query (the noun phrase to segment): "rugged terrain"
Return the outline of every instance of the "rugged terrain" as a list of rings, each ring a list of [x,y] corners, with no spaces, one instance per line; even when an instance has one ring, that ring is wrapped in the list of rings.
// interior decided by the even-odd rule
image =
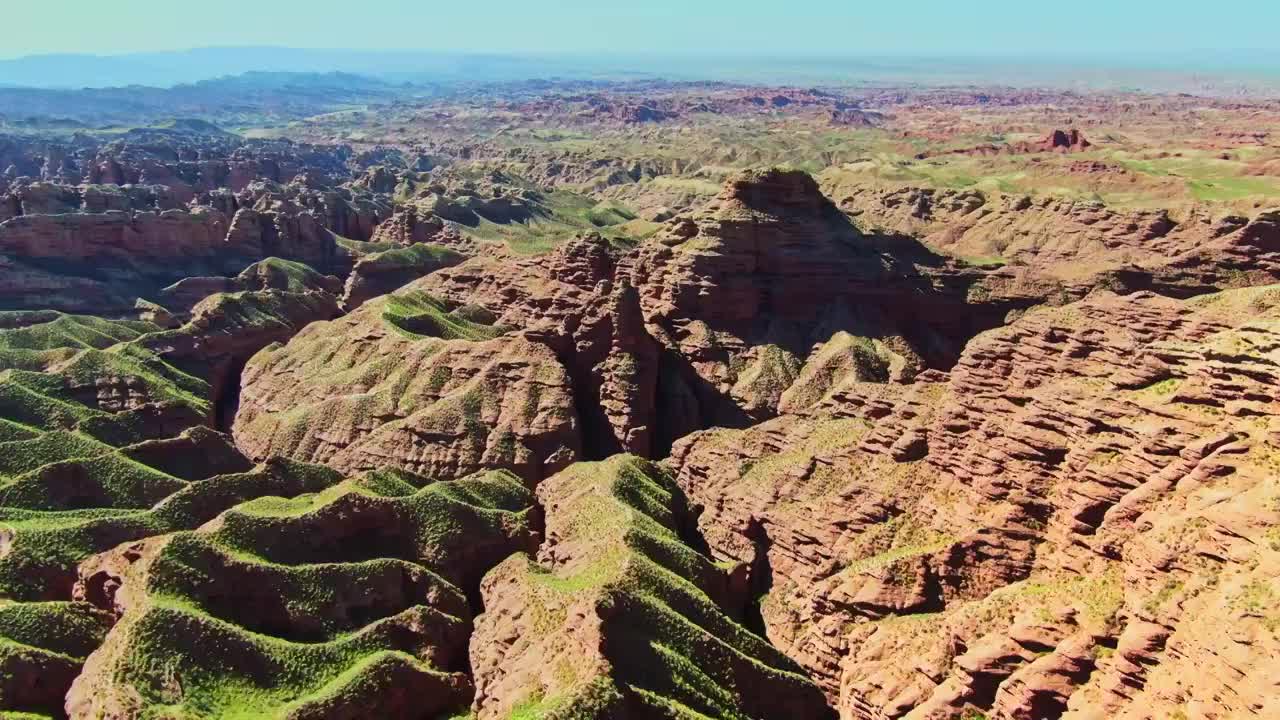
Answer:
[[[995,89],[789,88],[697,83],[518,83],[426,93],[340,77],[330,100],[316,79],[247,79],[161,92],[158,106],[213,95],[236,103],[196,119],[158,121],[154,104],[108,113],[93,104],[141,90],[85,94],[85,119],[56,119],[33,103],[30,118],[0,125],[0,505],[0,718],[93,720],[227,718],[528,718],[939,719],[1266,718],[1280,716],[1280,231],[1276,102],[1267,99]]]

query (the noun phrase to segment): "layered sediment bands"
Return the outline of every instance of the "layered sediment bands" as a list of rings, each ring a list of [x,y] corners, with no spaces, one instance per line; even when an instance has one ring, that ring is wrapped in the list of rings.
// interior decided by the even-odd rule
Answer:
[[[1030,296],[1018,297],[988,288],[987,272],[946,261],[909,237],[864,235],[821,193],[812,178],[803,172],[773,170],[734,177],[710,206],[692,216],[679,218],[640,248],[629,265],[630,282],[638,289],[649,330],[664,345],[668,369],[659,402],[664,405],[664,445],[690,431],[711,426],[738,426],[771,417],[813,350],[840,332],[877,341],[902,359],[901,373],[951,365],[970,336],[1000,323],[1009,309],[1028,303]]]
[[[463,306],[472,305],[487,309],[501,326],[526,328],[528,335],[554,349],[570,373],[583,432],[584,449],[590,457],[602,458],[621,451],[647,455],[653,452],[654,407],[659,365],[659,347],[646,330],[637,292],[619,272],[621,260],[605,239],[591,235],[568,240],[544,257],[525,257],[501,250],[489,250],[455,267],[437,271],[411,286]]]
[[[320,274],[306,264],[274,257],[268,257],[247,267],[234,277],[191,277],[185,278],[159,291],[156,296],[157,303],[176,317],[188,317],[195,306],[210,296],[218,293],[257,292],[273,290],[292,293],[325,292],[336,296],[342,292],[342,281],[335,277]]]
[[[0,209],[0,275],[19,293],[59,292],[61,305],[143,317],[127,322],[47,310],[0,313],[0,714],[89,720],[164,717],[407,718],[476,717],[970,719],[1026,720],[1278,715],[1279,588],[1280,292],[1272,283],[1280,266],[1280,214],[1208,219],[963,193],[879,193],[833,205],[806,174],[775,170],[737,174],[704,209],[647,223],[618,207],[469,166],[427,174],[391,148],[324,160],[286,186],[266,157],[201,175],[178,159],[142,163],[107,152],[41,156],[42,181],[4,180]],[[594,162],[583,152],[554,181],[618,174],[618,183],[662,173],[651,163]],[[782,95],[743,100],[767,113],[804,98]],[[10,231],[40,225],[72,228],[51,240]],[[80,173],[133,187],[63,185]],[[562,232],[599,228],[533,256]],[[120,230],[98,239],[89,217]]]
[[[1001,322],[1008,310],[1041,300],[1043,288],[942,259],[907,237],[863,235],[824,197],[808,174],[770,170],[731,179],[716,202],[698,214],[681,218],[630,253],[619,253],[598,237],[578,237],[541,258],[491,250],[424,278],[414,286],[457,304],[475,304],[490,310],[502,324],[528,328],[557,352],[573,377],[589,455],[600,458],[619,451],[661,456],[678,436],[713,425],[739,426],[774,415],[797,379],[796,402],[816,402],[839,370],[856,366],[879,376],[907,377],[925,367],[950,365],[970,335]]]
[[[511,473],[498,472],[440,484],[405,472],[371,473],[292,500],[273,498],[241,504],[199,530],[157,538],[124,551],[122,560],[106,555],[85,567],[84,587],[92,588],[106,575],[114,589],[108,606],[121,617],[74,683],[66,702],[71,717],[141,718],[160,705],[200,717],[264,716],[294,718],[434,717],[464,708],[472,696],[467,669],[467,640],[471,617],[465,590],[476,586],[483,572],[516,550],[530,551],[537,543],[530,522],[532,495]]]
[[[180,369],[206,381],[209,412],[205,419],[207,425],[229,431],[237,409],[241,374],[247,361],[266,346],[287,341],[311,323],[328,320],[340,314],[337,298],[326,290],[312,290],[304,283],[292,285],[285,283],[284,287],[296,287],[298,291],[273,289],[219,293],[208,296],[191,309],[189,320],[177,329],[150,334],[140,339],[137,343]]]
[[[467,307],[454,308],[418,290],[408,289],[370,302],[341,319],[310,324],[286,345],[269,347],[251,359],[245,369],[234,433],[238,446],[253,458],[281,456],[323,463],[350,472],[393,466],[440,478],[457,478],[482,469],[507,469],[532,482],[563,468],[580,455],[581,437],[569,377],[553,352],[545,345],[516,332],[504,333],[483,310]]]
[[[662,469],[637,457],[620,455],[600,463],[580,463],[543,482],[536,492],[546,512],[546,539],[535,561],[527,555],[514,555],[489,573],[482,584],[485,613],[478,618],[471,642],[471,663],[477,685],[473,710],[480,720],[521,715],[592,718],[716,717],[721,718],[825,718],[833,715],[818,690],[787,658],[736,622],[746,601],[741,568],[720,568],[695,549],[694,519],[679,489]]]
[[[441,484],[406,472],[375,472],[347,481],[332,469],[274,458],[255,466],[222,435],[198,424],[208,409],[209,384],[171,366],[147,348],[159,333],[153,325],[42,313],[3,313],[0,329],[0,478],[0,664],[4,669],[0,714],[31,713],[42,717],[143,718],[162,705],[190,717],[271,716],[298,718],[429,717],[460,710],[472,701],[467,655],[471,605],[484,572],[514,552],[536,549],[540,524],[530,491],[513,475],[501,471]],[[422,329],[424,320],[406,314],[395,321]]]
[[[1166,210],[1117,210],[1092,201],[986,193],[976,190],[943,190],[911,187],[888,190],[845,186],[833,175],[824,181],[824,189],[864,227],[876,227],[910,234],[942,252],[988,264],[1005,263],[1004,273],[1048,288],[1057,283],[1067,300],[1080,298],[1097,285],[1125,291],[1154,290],[1179,298],[1226,288],[1268,284],[1280,278],[1280,210],[1259,211],[1252,220],[1235,215],[1213,218],[1206,210],[1194,209],[1184,218],[1176,219]]]
[[[390,202],[343,188],[316,189],[303,176],[287,185],[258,181],[232,192],[224,188],[178,202],[165,201],[169,187],[154,186],[147,197],[137,197],[139,188],[25,184],[10,192],[24,212],[0,221],[0,276],[6,279],[0,302],[9,308],[46,307],[77,312],[125,314],[139,297],[155,300],[160,289],[184,278],[231,275],[252,262],[275,256],[304,263],[321,272],[345,274],[352,266],[348,251],[337,243],[338,236],[367,241],[377,223],[391,215]],[[111,201],[97,202],[93,199],[102,194]]]
[[[1273,388],[1280,365],[1280,293],[1258,287],[1180,301],[1143,293],[1123,297],[1104,294],[1064,307],[1038,310],[973,340],[948,377],[926,372],[910,384],[846,385],[805,415],[781,417],[745,431],[711,430],[679,442],[669,462],[690,501],[704,508],[699,522],[716,557],[752,563],[769,638],[812,673],[845,718],[956,718],[979,712],[998,718],[1173,717],[1199,705],[1245,716],[1274,713],[1274,682],[1265,669],[1280,650],[1272,599],[1280,548],[1272,541],[1280,509],[1262,498],[1273,496],[1278,402]]]
[[[10,308],[50,308],[77,312],[128,311],[138,296],[178,279],[173,263],[179,262],[191,269],[184,274],[207,274],[221,266],[214,253],[222,247],[230,219],[218,210],[205,209],[194,212],[170,210],[159,213],[124,213],[48,215],[24,215],[0,223],[0,266],[4,271],[4,306]],[[120,274],[129,276],[121,283]]]

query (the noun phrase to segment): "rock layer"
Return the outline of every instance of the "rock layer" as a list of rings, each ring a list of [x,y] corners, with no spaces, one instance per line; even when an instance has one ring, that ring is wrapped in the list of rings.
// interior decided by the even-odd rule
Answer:
[[[512,717],[516,713],[588,718],[659,718],[676,716],[738,718],[823,718],[831,715],[819,692],[786,658],[734,621],[745,601],[737,570],[718,568],[691,546],[693,518],[678,489],[661,469],[636,457],[616,456],[602,463],[581,463],[543,482],[537,493],[546,513],[546,538],[536,563],[528,556],[514,555],[486,576],[482,589],[485,608],[471,642],[472,667],[477,679],[473,710],[480,719]]]
[[[1146,294],[1100,296],[1061,308],[1040,310],[973,340],[948,379],[929,373],[909,385],[848,386],[807,416],[781,417],[746,431],[707,431],[679,443],[670,462],[690,499],[706,509],[699,522],[717,556],[751,564],[768,637],[813,673],[846,718],[951,718],[977,712],[1000,718],[1160,717],[1208,702],[1229,712],[1266,714],[1275,688],[1263,669],[1277,650],[1269,611],[1247,610],[1272,594],[1277,549],[1265,540],[1277,522],[1276,509],[1256,500],[1270,491],[1274,436],[1277,293],[1266,287],[1179,301]],[[1224,657],[1239,672],[1194,673],[1192,666],[1221,668]]]
[[[398,467],[438,478],[458,478],[481,469],[507,469],[532,482],[552,473],[579,457],[581,438],[569,378],[551,349],[518,333],[502,334],[489,317],[479,317],[465,308],[448,309],[444,303],[416,289],[373,300],[339,320],[311,324],[286,345],[271,347],[254,357],[245,368],[234,432],[238,445],[252,458],[277,455],[324,463],[347,472]]]
[[[690,431],[715,425],[736,426],[771,417],[814,349],[840,332],[875,340],[901,357],[910,371],[953,363],[964,341],[979,330],[998,324],[1020,301],[997,298],[986,287],[986,273],[944,260],[908,237],[865,235],[825,198],[807,173],[775,170],[733,177],[715,201],[696,215],[676,219],[652,241],[641,247],[630,269],[631,282],[638,289],[649,330],[667,349],[668,379],[660,399],[665,444]]]

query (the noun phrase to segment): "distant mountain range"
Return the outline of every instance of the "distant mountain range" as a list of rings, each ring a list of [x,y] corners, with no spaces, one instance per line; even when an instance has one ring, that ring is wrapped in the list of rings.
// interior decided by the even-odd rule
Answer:
[[[164,88],[253,72],[326,74],[335,72],[366,76],[390,83],[483,83],[553,78],[610,80],[648,78],[683,80],[718,80],[782,84],[845,85],[867,83],[1068,87],[1111,90],[1130,87],[1166,91],[1202,91],[1208,86],[1234,91],[1280,88],[1280,51],[1211,52],[1163,56],[991,57],[940,57],[771,56],[767,48],[755,55],[568,55],[466,54],[441,52],[308,49],[273,47],[212,47],[186,50],[113,55],[63,54],[30,56],[0,61],[0,86],[63,89],[141,86]]]
[[[183,116],[202,117],[233,125],[243,121],[288,120],[338,108],[363,105],[431,93],[428,87],[394,85],[374,78],[344,73],[251,73],[160,88],[137,85],[121,87],[70,89],[15,87],[0,87],[0,126],[39,128],[53,122],[58,125],[83,124],[88,127],[138,123]]]
[[[162,88],[252,72],[292,73],[344,73],[364,75],[392,82],[455,81],[503,81],[555,75],[579,77],[591,76],[593,64],[578,58],[535,58],[515,56],[424,52],[299,49],[272,47],[214,47],[179,51],[114,55],[63,54],[30,56],[0,61],[0,85],[61,89],[121,87],[139,85]]]

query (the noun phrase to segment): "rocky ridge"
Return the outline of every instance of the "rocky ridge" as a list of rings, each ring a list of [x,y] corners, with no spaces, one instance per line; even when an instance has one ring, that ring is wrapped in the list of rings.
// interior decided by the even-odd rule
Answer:
[[[144,717],[161,705],[190,716],[429,717],[470,709],[475,716],[820,718],[1137,717],[1208,707],[1265,717],[1275,685],[1266,673],[1276,648],[1273,453],[1276,217],[1131,226],[1117,213],[1055,206],[1084,229],[1055,245],[1039,239],[1005,267],[946,258],[913,237],[850,220],[805,173],[772,170],[736,175],[707,207],[676,217],[631,250],[588,233],[539,256],[448,237],[470,221],[440,214],[499,212],[443,183],[398,204],[389,235],[329,213],[315,178],[209,194],[210,209],[253,229],[316,221],[331,243],[302,259],[246,255],[135,300],[140,322],[41,311],[0,314],[0,484],[0,616],[5,681],[0,708],[57,717]],[[407,175],[371,170],[336,193],[342,205],[395,192]],[[1061,276],[1061,259],[1099,257],[1101,270]]]
[[[751,564],[766,634],[810,671],[846,718],[945,718],[979,711],[991,717],[1140,717],[1208,704],[1235,713],[1265,715],[1273,687],[1262,669],[1275,651],[1272,621],[1256,600],[1273,592],[1275,508],[1258,499],[1272,492],[1273,392],[1276,290],[1263,287],[1180,301],[1149,294],[1103,295],[1060,308],[1038,311],[974,339],[948,377],[930,372],[896,388],[852,383],[812,413],[781,417],[745,431],[713,430],[680,441],[669,462],[690,501],[704,508],[699,524],[716,556]],[[1181,681],[1194,657],[1214,659],[1209,666],[1240,668]]]
[[[1229,287],[1245,287],[1271,283],[1280,277],[1280,227],[1276,210],[1263,210],[1250,219],[1233,214],[1215,218],[1201,211],[1177,221],[1165,210],[1116,211],[1096,202],[985,193],[975,190],[936,190],[916,188],[869,190],[835,185],[827,186],[841,208],[865,226],[909,234],[940,251],[986,265],[1002,265],[1011,276],[1042,285],[1056,284],[1066,300],[1080,299],[1094,287],[1105,286],[1124,291],[1153,290],[1178,298]]]

